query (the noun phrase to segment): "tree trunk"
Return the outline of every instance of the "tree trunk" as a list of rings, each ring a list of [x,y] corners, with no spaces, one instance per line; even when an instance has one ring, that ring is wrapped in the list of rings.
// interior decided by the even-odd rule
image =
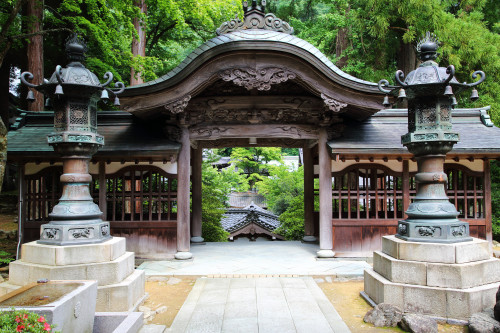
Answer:
[[[27,49],[28,63],[28,71],[32,73],[35,79],[33,83],[38,84],[42,81],[44,76],[43,63],[43,35],[41,34],[30,37]],[[43,19],[43,0],[28,0],[27,13],[30,21],[28,24],[28,33],[38,33],[43,29],[42,25]],[[44,95],[33,89],[35,101],[28,104],[28,111],[44,111]]]
[[[336,43],[335,52],[336,56],[338,59],[336,62],[336,66],[340,68],[344,67],[346,64],[348,59],[346,56],[342,56],[342,53],[347,49],[348,45],[348,27],[343,27],[338,30],[336,38]],[[350,6],[348,6],[345,11],[345,17],[347,17],[350,10]]]
[[[417,61],[416,54],[413,45],[410,43],[404,43],[401,39],[399,49],[397,55],[397,68],[403,71],[406,75],[415,69]]]
[[[139,17],[135,17],[133,21],[134,26],[138,34],[138,40],[134,37],[132,44],[132,53],[134,57],[139,56],[145,57],[146,39],[145,31],[142,26],[144,23]],[[143,83],[144,81],[142,77],[140,72],[135,72],[135,68],[131,68],[131,75],[130,84],[131,86]],[[145,0],[134,0],[135,5],[140,8],[141,15],[147,13],[147,6]]]

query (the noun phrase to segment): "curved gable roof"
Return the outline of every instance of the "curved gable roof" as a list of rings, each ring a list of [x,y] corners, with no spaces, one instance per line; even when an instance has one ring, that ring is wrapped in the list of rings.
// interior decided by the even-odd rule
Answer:
[[[215,37],[204,43],[187,56],[179,65],[169,72],[161,77],[156,79],[136,86],[128,87],[125,91],[124,96],[134,96],[140,94],[145,94],[159,91],[171,87],[183,79],[209,59],[213,58],[220,54],[233,51],[250,50],[258,51],[259,50],[271,51],[271,50],[288,53],[299,57],[321,70],[321,72],[333,81],[339,84],[365,92],[380,94],[376,83],[362,80],[348,74],[342,71],[329,60],[324,54],[311,44],[295,36],[280,32],[267,30],[247,29],[228,33]]]

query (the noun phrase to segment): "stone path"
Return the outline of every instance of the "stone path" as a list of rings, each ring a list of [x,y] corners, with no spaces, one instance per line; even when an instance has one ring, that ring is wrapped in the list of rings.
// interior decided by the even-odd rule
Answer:
[[[324,333],[333,332],[337,333],[350,332],[332,305],[311,277],[300,278],[199,278],[175,319],[171,328],[167,332],[175,333],[250,332],[269,333],[273,332],[286,333],[290,332],[309,333],[313,332]]]
[[[353,277],[362,276],[364,269],[371,267],[365,261],[342,259],[316,259],[316,253],[318,245],[291,241],[281,242],[250,242],[239,241],[232,243],[208,243],[204,245],[190,246],[195,259],[184,261],[174,260],[148,261],[141,264],[138,268],[146,271],[146,276],[163,275],[197,275],[211,277],[227,277],[270,276],[290,275],[297,276],[327,275],[337,277]]]

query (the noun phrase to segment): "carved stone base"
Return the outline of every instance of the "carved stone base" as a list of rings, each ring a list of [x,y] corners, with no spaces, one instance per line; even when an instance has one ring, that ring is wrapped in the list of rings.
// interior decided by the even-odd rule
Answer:
[[[100,221],[100,222],[80,224],[63,224],[49,223],[41,226],[41,236],[37,243],[41,244],[65,246],[66,245],[71,245],[90,244],[101,243],[111,239],[109,222]]]
[[[454,243],[472,241],[472,238],[469,234],[469,224],[455,219],[451,221],[435,220],[424,219],[420,220],[417,219],[413,220],[408,219],[398,222],[398,232],[395,237],[408,241],[435,243]]]

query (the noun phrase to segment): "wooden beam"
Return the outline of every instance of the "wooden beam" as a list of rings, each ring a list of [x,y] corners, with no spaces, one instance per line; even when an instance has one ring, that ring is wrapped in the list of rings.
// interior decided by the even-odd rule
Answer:
[[[332,217],[332,189],[331,166],[331,160],[329,152],[329,148],[327,145],[327,134],[326,129],[321,128],[319,134],[318,142],[319,164],[319,192],[320,210],[319,214],[320,222],[319,220],[320,228],[320,250],[318,254],[320,256],[333,256],[333,240]],[[321,252],[326,253],[330,252],[332,255],[322,255]]]
[[[312,154],[311,149],[307,145],[303,148],[304,178],[304,236],[314,236],[315,232],[314,227],[314,168]]]
[[[303,139],[318,139],[318,131],[317,127],[309,125],[223,125],[217,126],[213,126],[194,126],[189,129],[189,135],[192,140],[213,140],[223,138],[247,138],[251,137],[260,138],[280,138]]]
[[[484,213],[486,225],[486,238],[490,243],[490,247],[492,240],[492,216],[491,185],[491,169],[489,160],[483,160],[484,185]]]
[[[107,210],[106,193],[107,189],[106,182],[106,164],[104,161],[100,161],[99,164],[99,173],[98,177],[99,187],[99,207],[103,214],[102,220],[107,220]]]
[[[197,148],[199,149],[192,149],[193,156],[192,157],[192,208],[191,231],[191,242],[195,242],[198,243],[203,242],[202,233],[202,153],[203,149]]]
[[[185,126],[181,131],[181,142],[182,146],[178,156],[177,168],[178,172],[177,204],[178,211],[177,214],[177,252],[190,252],[190,144],[189,131]]]

